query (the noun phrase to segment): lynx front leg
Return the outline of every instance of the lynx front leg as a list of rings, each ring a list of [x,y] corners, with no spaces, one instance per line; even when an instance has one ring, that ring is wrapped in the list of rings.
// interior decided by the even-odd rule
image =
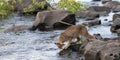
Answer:
[[[71,44],[71,40],[68,40],[66,45],[65,45],[63,49],[67,49],[70,45]]]

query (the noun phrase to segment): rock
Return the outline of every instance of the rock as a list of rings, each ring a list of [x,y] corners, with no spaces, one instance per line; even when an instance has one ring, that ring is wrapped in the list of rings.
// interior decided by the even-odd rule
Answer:
[[[100,0],[91,0],[94,1],[102,1]]]
[[[120,50],[120,41],[118,40],[110,40],[106,41],[97,41],[89,42],[84,48],[84,50],[85,60],[112,60],[116,59],[119,60],[120,54],[119,56]],[[112,53],[113,57],[111,56],[110,56]],[[115,55],[118,57],[114,57]],[[112,58],[111,59],[111,57],[112,57]]]
[[[101,39],[104,41],[113,40],[120,40],[120,37],[115,37],[113,38],[105,38]]]
[[[103,49],[99,52],[100,56],[100,60],[119,60],[120,58],[120,54],[119,56],[120,50],[120,41],[116,40],[117,41],[106,41],[108,42],[104,48],[103,46]]]
[[[89,11],[79,11],[76,13],[76,17],[79,18],[86,18]]]
[[[118,18],[120,18],[120,14],[114,14],[112,20],[113,18],[113,21]]]
[[[111,1],[109,2],[108,2],[102,5],[106,7],[113,8],[115,6],[120,5],[120,3],[116,1]]]
[[[105,46],[106,42],[100,41],[93,41],[95,42],[90,42],[85,46],[83,50],[84,50],[85,60],[99,60],[99,51]]]
[[[107,2],[109,2],[113,0],[101,0],[103,4]]]
[[[119,12],[120,11],[119,7],[120,9],[120,2],[116,1],[111,1],[104,4],[105,7],[108,7],[114,11],[112,12]]]
[[[76,17],[79,18],[86,18],[87,20],[91,20],[99,17],[99,14],[95,13],[97,12],[87,11],[79,11],[76,13]]]
[[[71,26],[67,24],[76,25],[75,24],[75,20],[76,22],[75,16],[72,12],[68,11],[60,10],[50,10],[52,11],[48,11],[38,12],[36,16],[35,21],[33,24],[32,28],[29,30],[36,30],[37,28],[42,31],[43,31],[47,30],[47,26],[49,28],[57,29],[61,29],[69,27],[69,26]],[[61,21],[64,22],[66,22],[64,23],[61,23]],[[67,23],[66,25],[65,23],[66,23]]]
[[[110,12],[111,11],[110,8],[102,6],[92,6],[87,9],[90,11],[95,12],[100,15],[108,15]]]
[[[120,12],[120,5],[118,5],[116,6],[113,7],[113,12]]]
[[[68,49],[60,51],[59,55],[60,54],[61,55],[62,54],[66,54],[70,53],[70,50],[72,53],[73,50],[79,52],[79,54],[84,54],[85,60],[119,60],[120,58],[120,39],[110,40],[112,39],[104,41],[99,40],[95,40],[90,42],[87,40],[83,41],[82,44],[78,45],[80,44],[75,43],[71,43],[70,47]]]
[[[97,33],[98,34],[94,34],[95,38],[98,40],[103,40],[103,36],[102,38],[101,34]]]
[[[117,33],[119,37],[120,35],[120,29],[117,29],[116,33]]]
[[[26,30],[32,27],[33,26],[23,25],[17,26],[13,25],[13,26],[8,28],[4,31],[5,33],[12,32],[16,32]]]
[[[51,7],[49,3],[46,2],[44,8],[41,8],[41,7],[34,4],[33,1],[34,0],[22,0],[20,3],[19,0],[15,0],[15,3],[11,2],[12,0],[7,1],[12,5],[14,6],[14,10],[15,12],[19,12],[20,14],[31,13],[35,13],[35,15],[38,11],[45,10],[49,9]],[[24,12],[24,8],[27,8],[29,6],[32,5],[34,10],[35,11]],[[38,1],[40,3],[41,2],[45,0],[35,0]]]
[[[112,31],[110,32],[116,32],[119,28],[120,30],[120,25],[119,21],[120,23],[120,18],[116,18],[113,22],[113,23],[110,30]]]
[[[92,21],[81,23],[86,26],[91,26],[100,25],[101,24],[101,20],[92,20]]]

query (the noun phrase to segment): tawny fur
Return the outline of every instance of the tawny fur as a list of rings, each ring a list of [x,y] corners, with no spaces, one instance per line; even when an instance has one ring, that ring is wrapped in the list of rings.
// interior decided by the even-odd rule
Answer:
[[[67,49],[69,47],[72,40],[73,39],[77,38],[77,40],[80,40],[79,35],[80,37],[80,35],[85,37],[85,38],[89,40],[90,39],[94,39],[95,37],[89,34],[86,27],[83,25],[79,24],[77,25],[73,25],[69,27],[62,33],[61,34],[57,43],[55,44],[60,48],[61,48],[63,47],[63,43],[66,42],[67,42],[67,43],[63,49]]]

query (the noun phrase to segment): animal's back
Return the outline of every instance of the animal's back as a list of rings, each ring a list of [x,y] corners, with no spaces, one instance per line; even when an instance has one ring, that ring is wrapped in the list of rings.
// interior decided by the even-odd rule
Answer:
[[[70,37],[77,38],[75,37],[79,36],[79,34],[81,30],[82,26],[83,27],[85,26],[78,24],[80,25],[73,25],[67,28],[63,33]]]

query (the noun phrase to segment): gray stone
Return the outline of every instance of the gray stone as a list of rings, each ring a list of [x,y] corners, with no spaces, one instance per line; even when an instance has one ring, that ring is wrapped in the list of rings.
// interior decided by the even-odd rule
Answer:
[[[105,7],[108,7],[114,11],[112,12],[119,12],[120,11],[119,7],[120,9],[120,2],[116,1],[111,1],[104,4]]]
[[[95,12],[91,11],[79,11],[76,13],[76,17],[79,18],[84,18],[88,20],[91,20],[99,17],[99,14]]]
[[[101,24],[101,20],[90,20],[92,21],[81,23],[86,26],[91,26],[100,25]]]
[[[103,4],[107,2],[111,1],[113,0],[101,0]]]
[[[48,11],[38,12],[36,16],[35,21],[33,24],[32,28],[29,30],[34,30],[38,29],[42,31],[48,30],[46,28],[60,29],[66,28],[72,25],[74,25],[75,25],[75,20],[76,22],[75,16],[72,12],[68,11],[60,10],[50,10],[52,11]],[[64,23],[61,22],[66,22]],[[67,23],[68,23],[68,24],[64,24]],[[71,24],[71,25],[67,25],[70,24]]]
[[[120,18],[120,14],[114,14],[112,20],[113,18],[113,21],[118,18]]]
[[[116,40],[114,41],[108,41],[108,42],[104,48],[103,46],[103,48],[100,52],[100,60],[119,60],[120,58],[120,54],[119,56],[120,50],[120,41]]]
[[[110,12],[110,8],[102,6],[92,6],[87,9],[90,11],[91,11],[95,12],[100,15],[108,15]]]
[[[110,32],[116,32],[119,28],[120,30],[120,18],[116,18],[113,22],[113,23],[110,30],[112,31]]]

